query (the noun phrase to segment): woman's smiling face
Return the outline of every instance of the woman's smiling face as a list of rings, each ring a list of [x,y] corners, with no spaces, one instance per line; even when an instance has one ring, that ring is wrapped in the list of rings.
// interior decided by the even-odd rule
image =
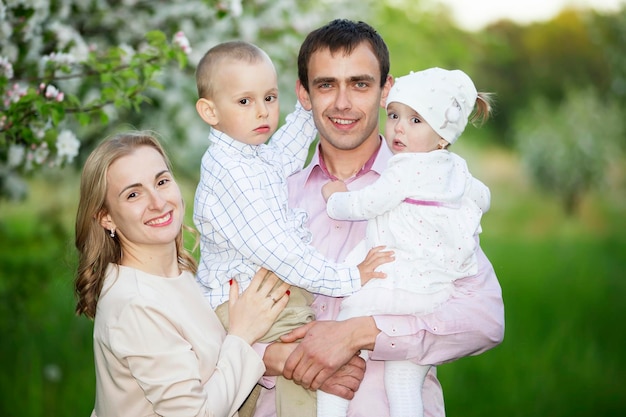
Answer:
[[[114,229],[124,249],[149,245],[175,244],[175,240],[181,229],[184,215],[184,205],[181,192],[161,154],[149,146],[141,146],[129,154],[114,161],[107,170],[107,184],[106,205],[108,212],[101,220],[102,226],[109,230]]]

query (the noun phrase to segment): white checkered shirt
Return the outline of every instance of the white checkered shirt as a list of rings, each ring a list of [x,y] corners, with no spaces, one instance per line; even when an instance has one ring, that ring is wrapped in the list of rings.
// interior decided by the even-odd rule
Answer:
[[[194,201],[194,222],[201,235],[201,256],[197,279],[211,305],[216,307],[229,299],[229,279],[237,279],[243,289],[247,288],[255,272],[262,266],[274,272],[284,281],[312,292],[332,296],[349,295],[361,288],[358,267],[330,262],[309,244],[312,235],[304,226],[307,216],[303,210],[289,209],[286,178],[303,167],[309,148],[317,133],[311,114],[297,105],[296,110],[287,117],[286,123],[271,139],[269,144],[249,145],[234,140],[225,134],[212,129],[209,136],[210,144],[202,159],[201,174]]]

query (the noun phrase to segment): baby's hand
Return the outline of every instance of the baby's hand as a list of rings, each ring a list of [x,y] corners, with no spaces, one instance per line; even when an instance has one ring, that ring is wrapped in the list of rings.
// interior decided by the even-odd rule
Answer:
[[[330,196],[336,192],[344,192],[348,191],[348,190],[344,182],[339,180],[333,180],[335,181],[330,181],[323,185],[322,189],[322,193],[326,202],[330,197]]]
[[[395,260],[395,253],[392,251],[385,251],[385,246],[377,246],[370,249],[364,261],[357,265],[361,278],[361,284],[364,285],[373,278],[385,278],[387,277],[386,273],[374,271],[377,267],[383,264],[391,262]]]

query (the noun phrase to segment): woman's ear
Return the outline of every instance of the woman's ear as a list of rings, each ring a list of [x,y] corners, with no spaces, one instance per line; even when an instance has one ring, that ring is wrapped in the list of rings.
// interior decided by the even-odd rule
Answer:
[[[105,229],[109,231],[113,231],[117,229],[111,217],[108,213],[103,210],[96,216],[99,221],[100,225]]]
[[[213,101],[203,98],[199,98],[196,103],[196,108],[197,112],[204,122],[205,121],[208,125],[214,126],[219,123],[219,119]]]

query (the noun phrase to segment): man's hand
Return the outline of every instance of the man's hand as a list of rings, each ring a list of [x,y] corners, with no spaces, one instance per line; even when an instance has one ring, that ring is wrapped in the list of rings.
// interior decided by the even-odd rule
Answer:
[[[325,392],[336,395],[347,400],[352,400],[364,377],[366,366],[365,360],[359,356],[356,355],[351,358],[349,362],[343,366],[334,374],[329,377],[322,385],[320,389]]]
[[[288,358],[282,375],[307,389],[317,390],[334,374],[343,366],[350,362],[354,356],[359,354],[361,349],[373,349],[376,337],[379,332],[372,317],[360,317],[341,321],[314,321],[294,330],[280,339],[284,342],[291,342],[301,339],[299,344]]]

